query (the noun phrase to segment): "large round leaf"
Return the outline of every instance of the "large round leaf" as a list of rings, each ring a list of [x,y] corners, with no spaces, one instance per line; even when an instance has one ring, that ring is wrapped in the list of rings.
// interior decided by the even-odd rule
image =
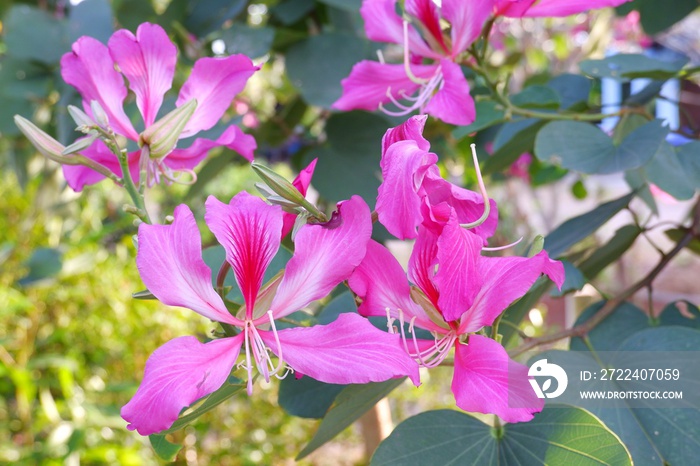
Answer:
[[[455,464],[480,466],[495,465],[620,465],[632,465],[629,452],[616,436],[597,418],[583,409],[558,405],[546,409],[537,415],[530,423],[507,424],[501,432],[464,413],[448,410],[429,411],[410,418],[399,425],[394,431],[379,447],[372,458],[371,466],[397,465],[405,466],[430,464],[437,465]]]

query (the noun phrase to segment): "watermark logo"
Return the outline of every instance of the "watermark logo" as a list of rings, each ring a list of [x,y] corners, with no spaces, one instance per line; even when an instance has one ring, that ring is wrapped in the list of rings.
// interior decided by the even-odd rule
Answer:
[[[540,398],[555,398],[563,394],[568,384],[568,378],[566,373],[563,368],[556,364],[548,363],[546,359],[540,359],[530,366],[528,373],[530,383],[536,394]],[[556,380],[556,390],[550,391],[552,384],[552,379]],[[546,378],[541,387],[537,379],[538,378]]]

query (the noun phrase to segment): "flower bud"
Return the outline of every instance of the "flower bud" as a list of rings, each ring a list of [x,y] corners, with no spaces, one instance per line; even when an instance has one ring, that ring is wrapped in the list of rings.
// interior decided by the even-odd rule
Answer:
[[[197,99],[192,99],[183,105],[175,109],[166,115],[149,127],[140,135],[139,142],[140,146],[148,146],[150,158],[159,159],[168,155],[174,148],[183,131],[193,114],[197,106]]]
[[[46,157],[61,164],[72,165],[77,165],[81,163],[80,160],[68,155],[62,154],[66,148],[56,140],[33,124],[32,122],[18,115],[14,115],[14,120],[16,125],[25,136],[40,153]]]
[[[92,100],[90,103],[91,110],[94,118],[98,125],[102,128],[106,130],[109,126],[109,122],[108,117],[105,111],[98,101]]]
[[[292,183],[266,166],[254,163],[251,166],[256,173],[274,193],[289,201],[294,205],[301,206],[307,202],[302,194]]]
[[[533,241],[532,245],[529,250],[528,255],[528,257],[532,257],[536,255],[541,252],[544,248],[544,244],[545,238],[541,235],[537,235]]]
[[[82,110],[74,106],[70,105],[67,107],[70,115],[75,122],[77,126],[77,130],[85,133],[89,132],[93,128],[98,127],[97,123],[91,118]]]
[[[87,137],[79,139],[72,144],[68,146],[62,151],[62,155],[68,155],[76,153],[81,151],[90,147],[100,134],[95,130],[91,130]]]

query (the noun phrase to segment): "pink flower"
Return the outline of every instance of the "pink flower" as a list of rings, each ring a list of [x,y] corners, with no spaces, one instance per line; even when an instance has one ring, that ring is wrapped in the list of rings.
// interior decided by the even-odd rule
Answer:
[[[85,112],[94,118],[90,103],[96,100],[104,111],[109,125],[114,132],[142,145],[144,132],[155,123],[165,93],[171,88],[177,59],[177,50],[161,26],[146,23],[139,25],[136,35],[124,29],[114,33],[106,46],[93,38],[84,36],[74,43],[71,51],[61,58],[61,72],[64,80],[78,90],[82,97]],[[211,128],[220,120],[236,94],[242,91],[248,79],[258,68],[245,55],[234,55],[224,58],[202,58],[196,62],[176,101],[176,108],[196,99],[197,107],[178,138],[184,139]],[[217,146],[225,146],[236,151],[251,161],[256,144],[252,136],[246,135],[236,125],[230,125],[217,140],[197,138],[186,148],[175,149],[160,158],[151,158],[147,150],[129,152],[129,167],[133,178],[138,180],[141,168],[146,168],[149,185],[158,182],[162,176],[172,182],[177,171],[189,171],[205,158],[208,151]],[[100,181],[104,176],[83,166],[63,166],[64,173],[69,185],[78,192],[86,185]],[[80,152],[105,166],[121,177],[121,169],[115,156],[99,138],[87,149]],[[137,131],[124,110],[123,104],[127,94],[124,77],[135,95],[136,104],[143,118],[143,132]]]
[[[254,366],[267,381],[272,375],[283,376],[288,368],[323,382],[341,384],[381,381],[407,375],[417,384],[419,379],[417,364],[405,353],[398,336],[381,331],[356,314],[343,314],[330,325],[276,330],[275,319],[286,316],[327,295],[334,287],[347,278],[364,257],[371,230],[370,210],[361,198],[355,197],[340,204],[338,211],[327,224],[309,224],[301,228],[295,239],[295,251],[284,272],[263,286],[263,275],[279,247],[283,221],[282,210],[242,191],[227,205],[212,197],[207,199],[205,221],[224,248],[245,303],[234,317],[211,285],[211,269],[202,261],[200,236],[192,213],[185,204],[175,209],[173,223],[167,226],[142,224],[139,229],[139,247],[137,265],[144,283],[159,300],[168,305],[186,307],[208,318],[236,328],[239,334],[202,344],[192,336],[176,338],[157,349],[147,361],[143,382],[134,396],[122,409],[122,417],[129,422],[128,428],[146,435],[166,429],[176,420],[181,409],[223,386],[244,347],[245,358],[237,365],[247,370],[248,394],[252,392],[252,374]],[[277,364],[273,363],[270,351],[277,356]]]
[[[523,17],[563,17],[587,11],[593,9],[618,6],[632,0],[526,0],[496,0],[496,4],[494,10],[495,16],[503,16],[516,18]]]
[[[382,143],[382,154],[381,165],[383,181],[379,188],[376,209],[379,220],[393,235],[401,239],[416,238],[416,228],[421,224],[438,232],[454,212],[458,221],[463,224],[476,221],[485,211],[484,197],[475,192],[456,186],[443,179],[436,164],[438,159],[437,155],[429,151],[431,145],[422,135],[427,116],[414,116],[399,126],[390,129],[385,133]],[[473,232],[485,240],[493,234],[497,226],[498,216],[495,201],[489,199],[489,213],[482,223],[474,228]]]
[[[390,64],[365,60],[354,66],[349,77],[342,81],[343,95],[332,106],[340,110],[362,109],[371,111],[381,108],[389,115],[406,115],[416,110],[433,116],[451,124],[466,125],[475,120],[475,108],[468,83],[459,66],[463,52],[479,37],[484,23],[494,9],[494,0],[442,0],[442,7],[438,7],[432,0],[407,0],[404,5],[405,11],[416,23],[410,25],[395,12],[397,0],[364,0],[361,10],[365,23],[366,34],[370,40],[404,45],[404,64]],[[451,28],[450,36],[443,34],[440,21],[449,21]],[[398,110],[392,111],[385,108],[385,104],[393,104]],[[424,59],[432,60],[432,64],[420,64]]]
[[[508,422],[528,421],[543,407],[543,403],[534,393],[527,379],[527,367],[510,360],[504,348],[495,341],[475,333],[489,325],[514,301],[524,295],[541,274],[546,274],[560,287],[564,279],[564,269],[560,262],[552,261],[544,250],[532,258],[516,257],[485,257],[480,254],[482,241],[479,237],[460,227],[453,216],[439,236],[421,226],[408,266],[408,277],[416,286],[410,286],[400,265],[387,249],[372,240],[368,245],[367,254],[349,280],[349,286],[363,300],[358,312],[365,316],[388,316],[390,328],[394,320],[398,320],[400,332],[407,352],[426,368],[440,365],[453,346],[455,355],[452,389],[458,406],[467,411],[496,414]],[[434,341],[416,338],[416,327],[432,332]],[[403,327],[408,323],[408,333]]]

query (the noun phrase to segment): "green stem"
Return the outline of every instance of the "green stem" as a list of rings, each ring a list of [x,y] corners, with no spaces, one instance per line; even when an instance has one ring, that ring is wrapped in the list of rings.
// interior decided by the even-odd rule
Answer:
[[[115,145],[116,150],[123,176],[123,185],[137,209],[136,215],[145,223],[152,224],[150,218],[145,206],[144,198],[135,184],[131,175],[128,163],[128,154],[125,150],[121,150]]]

